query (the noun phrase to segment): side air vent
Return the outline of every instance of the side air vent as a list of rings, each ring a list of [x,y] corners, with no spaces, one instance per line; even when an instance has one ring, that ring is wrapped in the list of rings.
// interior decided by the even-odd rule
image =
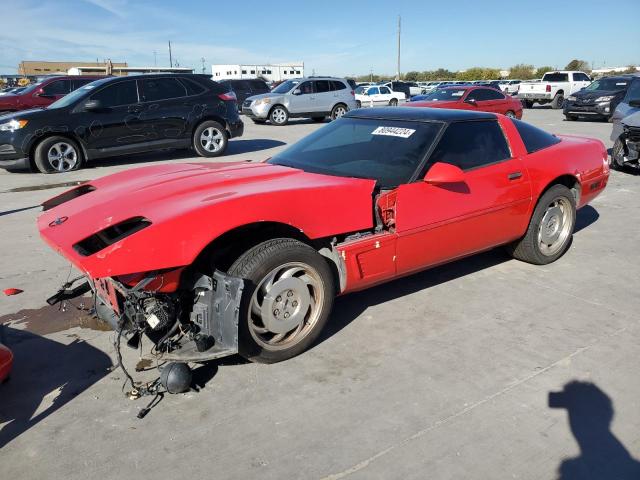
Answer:
[[[67,191],[58,196],[52,198],[46,201],[42,205],[44,211],[46,211],[69,201],[73,199],[81,196],[96,190],[96,188],[89,184],[84,184],[72,189]]]
[[[151,225],[150,221],[142,217],[135,217],[111,226],[75,244],[73,247],[80,255],[87,256],[94,254],[111,245]]]

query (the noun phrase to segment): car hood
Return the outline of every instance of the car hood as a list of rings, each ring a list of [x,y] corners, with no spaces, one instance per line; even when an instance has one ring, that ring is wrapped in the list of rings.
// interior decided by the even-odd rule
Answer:
[[[234,162],[221,164],[202,163],[198,164],[158,165],[129,170],[98,179],[66,192],[44,203],[45,210],[38,219],[38,227],[44,240],[78,267],[93,277],[112,276],[187,265],[217,236],[242,225],[266,221],[292,226],[311,238],[322,238],[373,227],[372,195],[375,181],[315,174],[292,168],[264,163]],[[133,218],[142,218],[150,222],[149,226],[91,255],[84,255],[73,246],[105,230]]]
[[[585,90],[581,90],[571,95],[584,100],[593,100],[599,97],[606,96],[614,96],[617,94],[622,92],[624,90],[595,90],[589,91]]]
[[[251,100],[251,101],[264,98],[269,98],[280,97],[284,95],[284,94],[275,93],[271,92],[250,96],[245,100]]]
[[[16,112],[10,112],[0,116],[1,121],[7,121],[13,119],[20,119],[24,120],[46,118],[50,116],[52,117],[56,115],[43,108],[33,108],[31,109],[18,111]],[[58,109],[57,112],[61,112]]]

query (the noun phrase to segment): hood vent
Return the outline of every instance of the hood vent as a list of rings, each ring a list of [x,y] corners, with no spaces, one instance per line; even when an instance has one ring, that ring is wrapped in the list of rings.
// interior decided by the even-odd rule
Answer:
[[[81,196],[96,190],[95,187],[89,184],[83,184],[76,188],[67,191],[58,196],[52,198],[46,201],[42,205],[44,212],[69,201],[73,199]]]
[[[73,247],[81,256],[88,256],[94,254],[107,247],[151,225],[150,221],[143,217],[134,217],[111,226],[75,244]]]

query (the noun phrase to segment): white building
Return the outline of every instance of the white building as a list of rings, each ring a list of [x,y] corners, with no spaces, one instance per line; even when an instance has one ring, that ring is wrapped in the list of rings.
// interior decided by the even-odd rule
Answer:
[[[268,81],[281,81],[293,78],[304,77],[304,62],[293,62],[291,63],[267,64],[260,64],[212,65],[212,76],[213,80],[233,79],[241,79],[262,78]]]

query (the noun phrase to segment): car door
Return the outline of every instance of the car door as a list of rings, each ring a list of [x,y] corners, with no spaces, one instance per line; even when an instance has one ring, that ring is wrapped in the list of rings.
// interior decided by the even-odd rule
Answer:
[[[84,103],[77,108],[74,114],[80,116],[75,123],[84,126],[83,139],[93,158],[127,152],[131,149],[150,140],[149,129],[139,120],[139,105],[138,86],[135,79],[128,79],[109,84],[99,89],[88,97]],[[99,108],[87,110],[83,106],[95,101],[99,102]]]
[[[397,254],[397,274],[405,274],[493,247],[519,238],[526,231],[531,200],[531,190],[529,176],[521,159],[513,156],[500,124],[495,120],[456,122],[449,124],[432,153],[418,181],[400,186],[397,193],[396,220],[396,231],[398,235]],[[464,182],[436,185],[420,181],[436,161],[456,165],[464,171]]]
[[[376,106],[380,104],[380,87],[369,87],[365,93],[368,98],[362,102],[364,106]]]
[[[571,74],[573,75],[572,90],[570,93],[573,93],[579,91],[589,85],[591,81],[587,75],[581,72]]]
[[[61,79],[50,82],[34,92],[33,97],[31,102],[34,107],[43,107],[47,106],[71,92],[71,81],[67,79]]]
[[[140,110],[140,120],[151,137],[160,142],[167,141],[168,144],[172,141],[184,140],[188,123],[189,116],[194,108],[194,100],[188,97],[187,88],[179,81],[178,77],[162,77],[142,78],[140,82],[141,86],[140,94],[142,102]]]
[[[393,93],[389,87],[383,86],[380,89],[379,101],[378,104],[381,105],[388,105],[389,103],[394,97]]]
[[[334,102],[334,92],[332,91],[330,82],[327,80],[315,80],[314,83],[315,95],[316,99],[313,112],[317,112],[326,113],[330,112],[333,106]]]
[[[486,88],[476,88],[467,92],[466,96],[463,100],[466,106],[472,107],[467,109],[489,112],[498,112],[500,100],[506,98],[502,94],[492,89]]]
[[[310,113],[318,111],[317,107],[313,81],[304,81],[294,89],[291,93],[289,101],[289,112],[293,114],[297,114]]]

